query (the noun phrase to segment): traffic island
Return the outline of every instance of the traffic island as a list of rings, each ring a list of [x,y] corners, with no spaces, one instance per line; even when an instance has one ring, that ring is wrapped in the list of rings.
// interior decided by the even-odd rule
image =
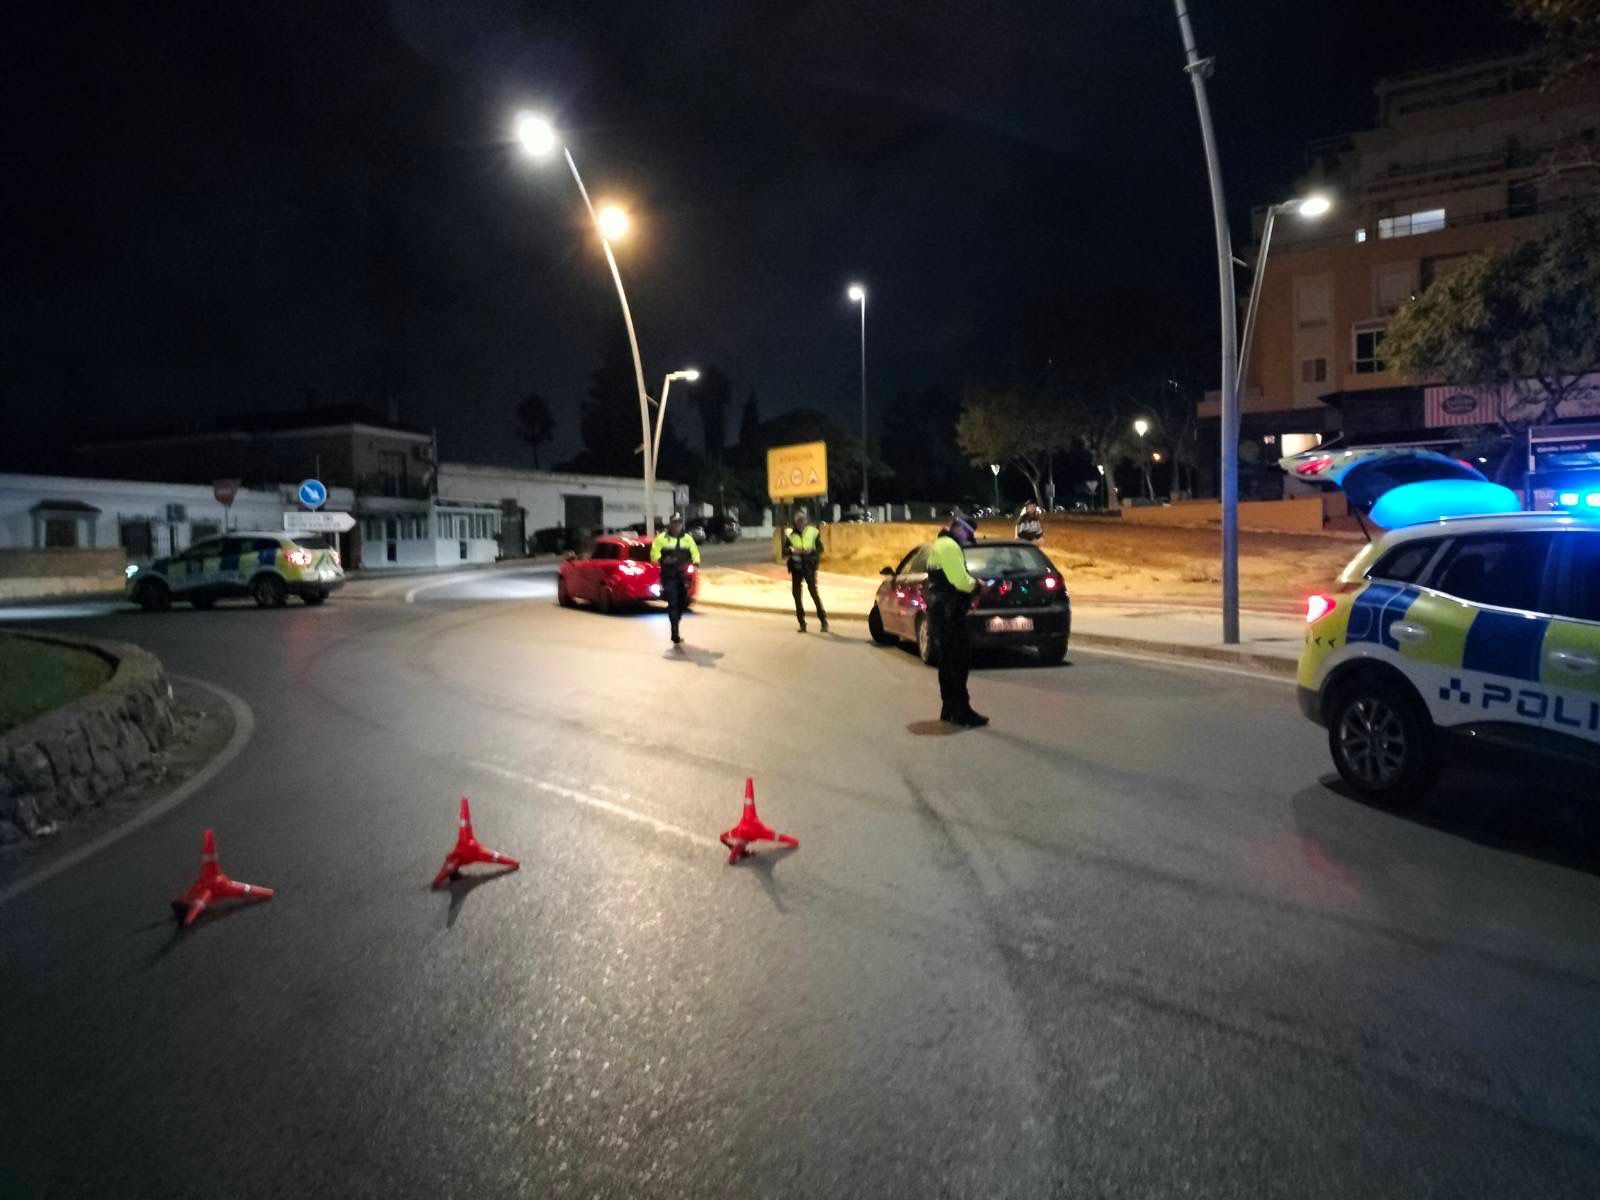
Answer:
[[[0,634],[0,662],[4,663],[8,712],[18,714],[20,722],[0,733],[0,846],[48,836],[66,822],[85,814],[146,777],[158,755],[172,742],[177,728],[173,692],[158,659],[132,644],[18,633]]]

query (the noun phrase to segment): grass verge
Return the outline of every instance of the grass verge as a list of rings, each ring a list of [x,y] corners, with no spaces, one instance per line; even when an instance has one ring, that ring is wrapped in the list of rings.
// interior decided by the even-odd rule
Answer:
[[[111,664],[96,654],[83,650],[0,633],[0,733],[4,733],[98,688],[110,679],[113,669]]]

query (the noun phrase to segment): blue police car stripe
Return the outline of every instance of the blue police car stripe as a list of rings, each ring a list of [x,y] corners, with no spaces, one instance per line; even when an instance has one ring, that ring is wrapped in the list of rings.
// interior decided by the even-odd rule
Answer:
[[[219,568],[221,572],[237,572],[239,569],[239,555],[226,555],[221,557]]]
[[[1389,634],[1390,623],[1403,617],[1420,594],[1414,587],[1377,581],[1370,584],[1352,604],[1346,635],[1346,643],[1370,642],[1383,645],[1393,650],[1399,650],[1398,644]]]
[[[1546,619],[1481,609],[1475,616],[1466,636],[1462,665],[1466,670],[1538,682],[1541,676],[1542,644],[1550,622]]]
[[[260,566],[272,566],[277,552],[275,548],[273,549],[264,549],[259,552],[257,556],[257,561]]]

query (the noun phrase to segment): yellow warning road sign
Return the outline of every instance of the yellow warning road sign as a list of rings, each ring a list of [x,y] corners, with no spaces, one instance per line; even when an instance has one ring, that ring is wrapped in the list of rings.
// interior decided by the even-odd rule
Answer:
[[[770,497],[776,501],[824,495],[828,490],[826,443],[819,441],[768,449],[767,458]]]

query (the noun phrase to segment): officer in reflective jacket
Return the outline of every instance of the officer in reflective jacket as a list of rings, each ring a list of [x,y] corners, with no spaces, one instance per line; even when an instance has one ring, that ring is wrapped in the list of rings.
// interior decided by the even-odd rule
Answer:
[[[959,509],[951,513],[949,528],[941,531],[931,547],[927,573],[928,610],[938,655],[938,671],[941,701],[940,720],[965,727],[981,727],[990,720],[972,709],[967,688],[971,654],[967,616],[978,585],[966,568],[963,548],[974,540],[974,527]]]
[[[810,524],[806,509],[800,508],[795,511],[792,525],[785,533],[787,561],[792,580],[792,589],[799,632],[805,633],[807,629],[801,589],[803,581],[807,585],[823,633],[829,632],[828,620],[817,589],[816,575],[821,555],[824,549],[818,528]]]
[[[690,566],[700,563],[700,552],[694,539],[684,531],[684,519],[680,512],[672,512],[666,529],[657,535],[651,547],[650,556],[652,562],[659,564],[662,594],[667,603],[672,643],[676,645],[682,642],[679,630],[681,617],[688,605],[689,588],[688,573]]]

